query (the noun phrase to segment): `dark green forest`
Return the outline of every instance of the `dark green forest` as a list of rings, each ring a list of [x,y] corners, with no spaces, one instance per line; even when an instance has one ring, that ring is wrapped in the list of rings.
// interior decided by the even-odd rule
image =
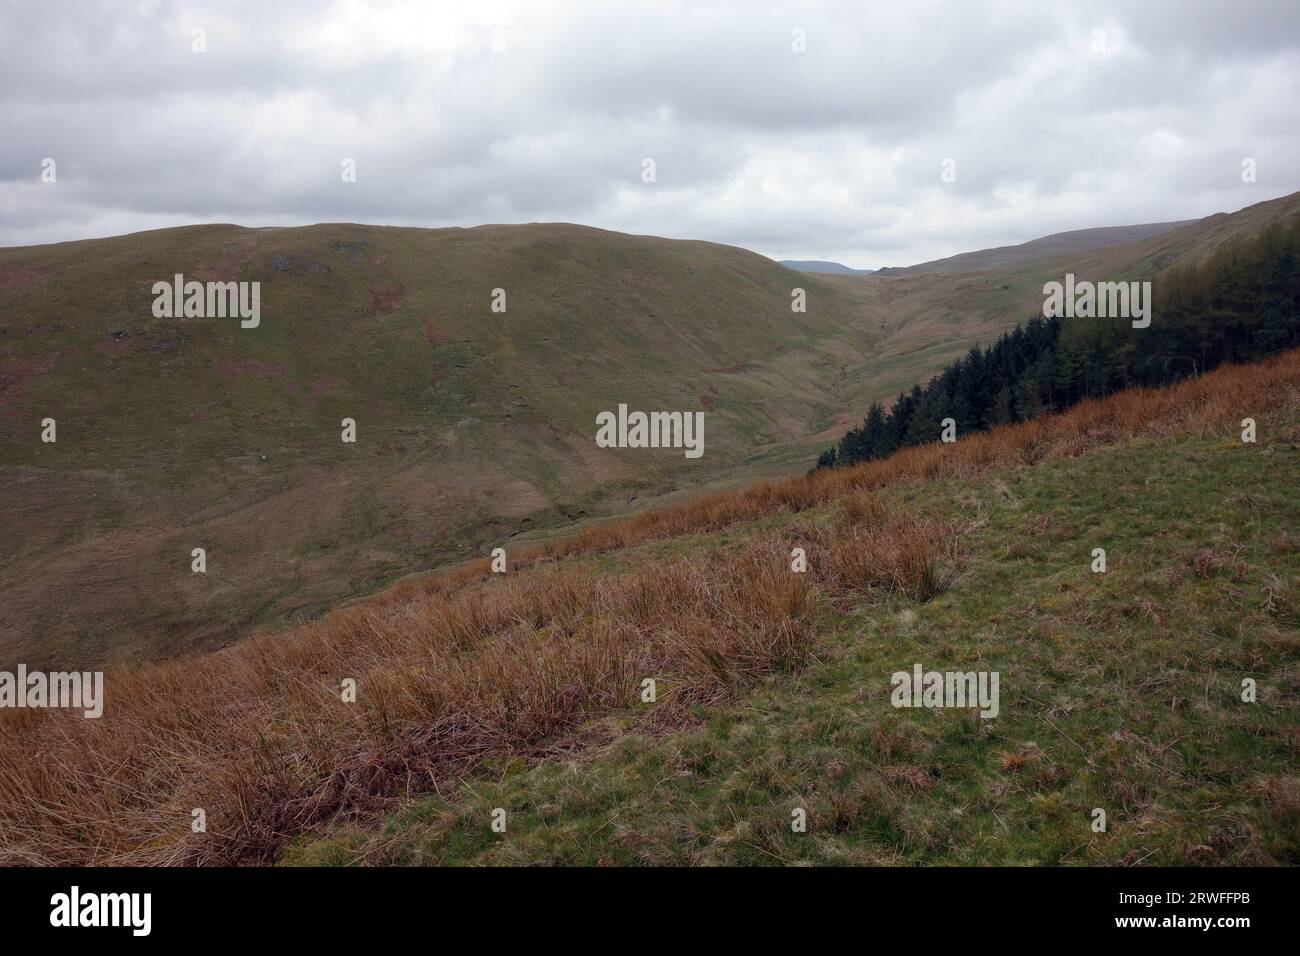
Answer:
[[[1249,241],[1224,247],[1199,266],[1172,269],[1157,276],[1152,284],[1153,302],[1150,327],[1135,330],[1127,319],[1031,318],[986,348],[975,347],[927,383],[900,394],[889,409],[873,403],[862,423],[819,457],[816,468],[844,465],[886,456],[898,448],[939,440],[945,418],[954,419],[957,435],[1064,410],[1081,401],[1133,386],[1160,386],[1212,370],[1223,363],[1252,361],[1300,345],[1300,217],[1285,226],[1276,224]]]

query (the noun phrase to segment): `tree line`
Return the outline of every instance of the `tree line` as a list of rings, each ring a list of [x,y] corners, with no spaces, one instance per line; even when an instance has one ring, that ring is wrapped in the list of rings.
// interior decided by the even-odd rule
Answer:
[[[1161,274],[1153,284],[1153,320],[1148,328],[1136,329],[1124,319],[1034,317],[999,337],[989,348],[974,347],[925,384],[899,394],[887,411],[881,403],[872,404],[864,421],[819,457],[816,468],[844,465],[886,456],[898,448],[939,440],[945,418],[954,420],[958,434],[1028,419],[1133,386],[1160,386],[1209,371],[1225,362],[1247,362],[1300,345],[1300,220],[1299,216],[1286,225],[1274,224],[1250,241],[1227,244],[1201,264],[1176,268]]]

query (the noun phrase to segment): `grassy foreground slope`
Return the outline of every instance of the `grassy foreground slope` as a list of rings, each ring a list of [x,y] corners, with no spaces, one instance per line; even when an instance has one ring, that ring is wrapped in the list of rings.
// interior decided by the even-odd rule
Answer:
[[[1234,428],[1136,438],[1080,455],[897,487],[881,495],[883,506],[960,529],[943,592],[924,603],[900,594],[833,593],[818,613],[812,663],[800,673],[769,678],[754,693],[713,708],[694,708],[674,734],[632,710],[588,734],[597,743],[580,753],[498,761],[483,775],[375,823],[344,825],[297,844],[283,859],[290,863],[657,864],[1300,864],[1300,417],[1294,383],[1286,407],[1268,410],[1259,444],[1243,444]],[[988,721],[970,711],[894,709],[890,704],[890,674],[919,664],[938,670],[995,670],[1001,674],[1001,713]],[[721,535],[675,539],[661,551],[689,553],[719,545],[736,549],[760,528],[744,526]],[[843,502],[781,522],[793,542],[814,536],[799,529],[843,521]],[[509,810],[507,834],[494,834],[487,825],[494,807]],[[1107,572],[1091,573],[1093,547],[1107,550]],[[793,808],[807,811],[808,833],[791,832]],[[1091,831],[1093,808],[1107,811],[1106,833]],[[1258,703],[1241,701],[1246,677],[1258,683]]]
[[[399,586],[284,633],[256,636],[216,653],[108,673],[105,715],[96,721],[58,710],[0,711],[0,862],[128,863],[523,861],[686,862],[782,860],[1295,863],[1297,852],[1296,708],[1300,351],[1254,365],[1229,367],[1161,391],[1129,391],[1046,417],[848,467],[712,495],[511,553],[509,573],[492,575],[483,561]],[[1002,679],[999,717],[985,721],[966,710],[893,710],[889,675],[917,663],[940,670],[998,670]],[[794,807],[808,810],[810,832],[796,837],[787,825]],[[504,838],[488,829],[494,807],[511,812]],[[1108,572],[1091,575],[1092,547],[1108,549]],[[1242,444],[1239,422],[1256,418],[1259,442]],[[1105,809],[1109,830],[1090,836],[1090,812]],[[807,572],[790,570],[793,547],[807,549]],[[1258,682],[1258,702],[1241,701],[1242,679]],[[659,682],[653,706],[640,700],[647,676]],[[206,832],[190,829],[194,807],[206,811]],[[339,692],[355,679],[355,702]]]
[[[1296,718],[1300,615],[1296,528],[1300,526],[1300,462],[1294,425],[1262,476],[1258,456],[1218,439],[1184,438],[1151,441],[971,481],[941,482],[898,496],[926,512],[975,522],[961,538],[966,559],[948,590],[931,602],[842,600],[819,618],[816,661],[800,674],[770,679],[755,693],[713,710],[698,708],[680,734],[646,733],[626,718],[613,724],[633,731],[591,753],[497,761],[480,777],[375,823],[345,825],[294,846],[283,858],[289,863],[448,864],[760,864],[804,862],[866,864],[1300,864],[1300,784]],[[889,705],[889,675],[919,662],[939,670],[999,670],[1002,713],[988,722],[968,712],[896,710]],[[1106,546],[1111,566],[1104,577],[1089,573],[1090,543]],[[510,811],[508,834],[494,834],[487,825],[496,806]],[[1240,701],[1245,676],[1259,682],[1259,704]],[[807,810],[808,834],[790,831],[793,808]],[[1089,829],[1096,806],[1107,810],[1107,833]]]

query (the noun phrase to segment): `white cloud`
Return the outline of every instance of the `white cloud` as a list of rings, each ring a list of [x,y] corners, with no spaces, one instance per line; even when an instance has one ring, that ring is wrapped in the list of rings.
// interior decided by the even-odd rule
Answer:
[[[9,4],[0,48],[0,245],[65,240],[190,222],[233,221],[256,226],[343,220],[427,226],[549,220],[742,245],[778,258],[834,258],[859,267],[903,264],[1073,228],[1184,218],[1233,209],[1300,189],[1300,137],[1292,117],[1300,91],[1300,11],[1294,3],[1104,2],[800,3],[492,4],[140,3],[135,9],[108,0],[73,4],[59,17],[39,1]],[[40,162],[49,155],[58,160],[58,183],[40,184]],[[1258,160],[1259,183],[1240,183],[1241,157]],[[342,158],[357,159],[358,183],[340,182]],[[643,157],[657,160],[657,183],[639,181]],[[207,53],[190,51],[193,28],[207,30]],[[957,182],[940,182],[940,163],[956,159]],[[807,53],[791,51],[791,31],[806,30]]]

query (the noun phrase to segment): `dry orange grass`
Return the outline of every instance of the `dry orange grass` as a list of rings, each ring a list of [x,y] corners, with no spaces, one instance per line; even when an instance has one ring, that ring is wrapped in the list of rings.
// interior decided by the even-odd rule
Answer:
[[[1243,416],[1300,407],[1300,351],[1258,365],[1228,368],[1161,392],[1135,391],[1079,406],[1067,414],[896,454],[887,460],[705,496],[680,507],[641,515],[514,555],[509,576],[489,575],[485,560],[395,587],[379,596],[279,634],[254,636],[222,652],[106,674],[107,708],[99,721],[61,710],[0,710],[0,862],[52,864],[268,862],[287,839],[337,815],[381,811],[407,796],[439,788],[499,754],[538,756],[600,714],[636,708],[642,678],[661,681],[657,717],[680,715],[693,703],[708,702],[774,672],[801,666],[813,650],[815,610],[822,594],[890,591],[925,600],[940,587],[939,566],[952,546],[950,530],[883,511],[869,490],[900,482],[977,474],[986,469],[1068,454],[1133,435],[1232,434]],[[640,560],[632,571],[600,574],[569,558],[657,538],[710,530],[780,511],[796,512],[832,501],[841,502],[829,524],[753,538],[738,552]],[[808,549],[810,574],[792,574],[788,562],[792,543]],[[189,832],[194,808],[206,810],[207,833]],[[340,681],[357,681],[357,703],[341,701]]]
[[[445,578],[439,591],[341,609],[316,622],[276,635],[258,635],[220,653],[107,675],[106,716],[89,721],[65,711],[8,711],[0,718],[0,858],[9,863],[267,863],[287,839],[337,815],[379,811],[405,797],[442,786],[497,754],[536,755],[596,715],[637,708],[643,678],[660,681],[656,720],[671,720],[692,704],[717,700],[734,688],[805,663],[813,644],[813,612],[822,582],[839,574],[830,560],[824,573],[792,574],[787,540],[764,535],[735,552],[643,561],[635,571],[598,575],[575,563],[544,567],[451,590]],[[881,526],[866,549],[892,569],[899,550],[913,545]],[[896,573],[835,583],[875,588],[910,588]],[[207,834],[190,834],[191,810],[207,812]],[[356,679],[357,703],[343,702],[339,682]],[[823,535],[816,545],[828,555],[837,553],[835,535]]]

